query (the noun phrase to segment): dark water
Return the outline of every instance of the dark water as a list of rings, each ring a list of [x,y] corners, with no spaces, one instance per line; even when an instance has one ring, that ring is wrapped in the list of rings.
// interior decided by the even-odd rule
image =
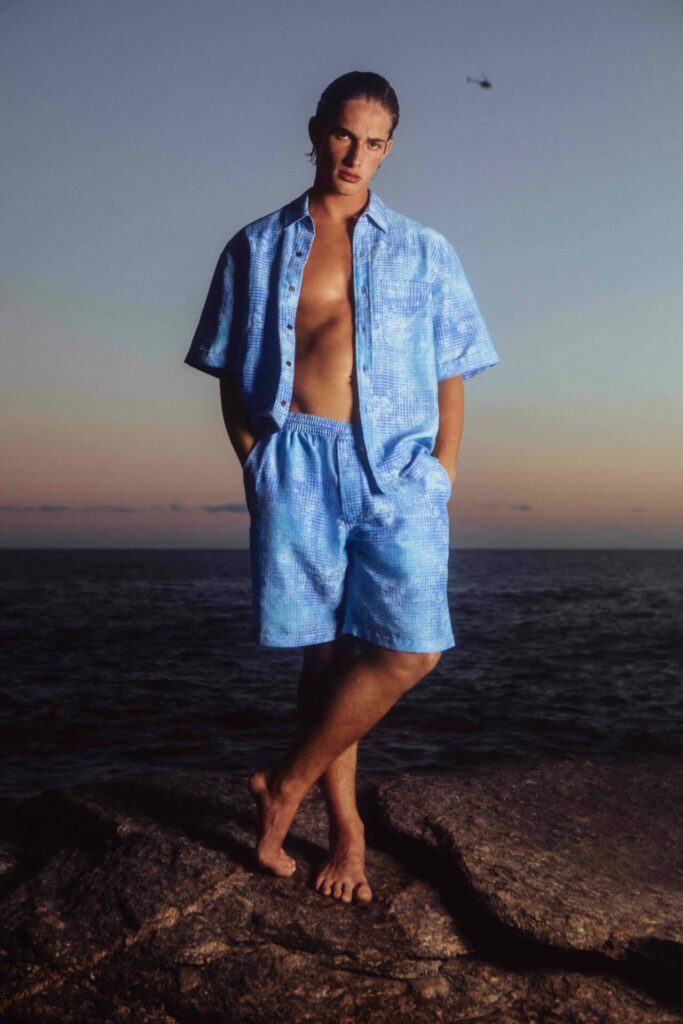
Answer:
[[[294,706],[301,651],[258,648],[249,639],[250,587],[247,551],[117,550],[1,550],[0,795],[21,798],[51,786],[136,773],[147,769],[246,773],[283,751],[295,725]],[[609,758],[629,752],[683,751],[683,551],[453,550],[450,563],[450,601],[458,646],[445,653],[435,671],[405,696],[361,743],[359,767],[374,772],[452,768],[470,762],[563,756]]]

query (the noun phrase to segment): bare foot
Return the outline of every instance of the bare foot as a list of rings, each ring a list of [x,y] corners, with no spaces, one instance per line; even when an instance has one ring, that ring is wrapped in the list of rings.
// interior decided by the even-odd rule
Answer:
[[[284,852],[282,844],[292,821],[298,805],[271,791],[269,787],[269,779],[267,771],[262,770],[254,773],[249,780],[249,789],[256,803],[259,815],[259,836],[256,847],[256,856],[260,865],[278,876],[290,876],[296,871],[296,862]]]
[[[364,828],[360,817],[357,823],[343,829],[330,829],[330,853],[317,875],[315,886],[316,890],[326,896],[330,895],[346,903],[351,903],[354,899],[361,903],[369,903],[372,898],[372,891],[365,875],[365,851]]]

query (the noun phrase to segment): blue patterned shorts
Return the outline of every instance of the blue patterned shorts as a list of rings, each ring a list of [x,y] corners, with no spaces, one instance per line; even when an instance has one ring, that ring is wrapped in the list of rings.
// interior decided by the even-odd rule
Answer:
[[[455,646],[447,597],[449,546],[449,521],[447,503],[452,489],[448,474],[435,456],[428,472],[389,495],[379,492],[367,463],[358,424],[290,410],[283,427],[261,436],[249,453],[242,469],[249,513],[253,606],[252,639],[261,646],[296,647],[331,641],[340,634],[351,634],[384,647],[400,651],[435,652]]]

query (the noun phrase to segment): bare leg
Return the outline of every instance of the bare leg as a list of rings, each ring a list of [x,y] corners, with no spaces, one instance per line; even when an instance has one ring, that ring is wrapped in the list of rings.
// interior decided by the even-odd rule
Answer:
[[[318,873],[315,884],[316,891],[348,903],[354,899],[367,904],[373,897],[365,873],[365,849],[364,826],[356,804],[356,773],[358,742],[354,743],[334,760],[319,779],[318,784],[326,803],[329,825],[329,854]],[[303,665],[299,684],[298,716],[304,726],[315,722],[328,699],[341,671],[350,664],[354,654],[354,639],[347,635],[341,635],[333,642],[304,647]]]
[[[257,857],[262,865],[278,875],[292,875],[296,864],[284,851],[282,845],[299,805],[316,780],[326,771],[330,764],[375,725],[402,695],[436,666],[440,653],[418,653],[394,651],[371,644],[367,651],[341,673],[338,685],[334,687],[320,720],[304,729],[278,764],[269,769],[254,772],[249,781],[250,790],[257,804],[260,818],[260,835],[257,845]]]

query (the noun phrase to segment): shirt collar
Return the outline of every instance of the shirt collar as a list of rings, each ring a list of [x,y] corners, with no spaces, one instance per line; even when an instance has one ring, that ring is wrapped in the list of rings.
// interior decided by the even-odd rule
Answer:
[[[309,197],[308,189],[284,207],[281,223],[283,229],[309,215],[308,203]],[[373,190],[368,189],[369,201],[359,220],[367,216],[383,231],[387,232],[387,207]]]

